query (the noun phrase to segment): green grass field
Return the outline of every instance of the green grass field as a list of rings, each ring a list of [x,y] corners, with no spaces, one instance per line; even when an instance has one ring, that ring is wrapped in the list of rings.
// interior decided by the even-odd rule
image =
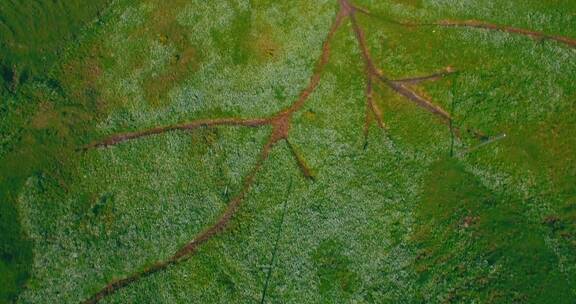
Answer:
[[[576,291],[576,1],[501,0],[305,0],[279,1],[263,0],[25,1],[5,0],[0,7],[0,303],[575,303]]]

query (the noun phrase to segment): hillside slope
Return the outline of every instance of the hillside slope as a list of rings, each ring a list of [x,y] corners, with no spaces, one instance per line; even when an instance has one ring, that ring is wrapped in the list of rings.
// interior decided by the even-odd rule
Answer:
[[[3,205],[2,222],[17,222],[23,236],[7,240],[25,256],[3,255],[0,271],[12,267],[30,267],[29,279],[0,275],[2,281],[24,284],[15,303],[573,303],[576,299],[576,52],[576,5],[571,1],[543,1],[361,0],[281,1],[116,0],[91,28],[85,29],[77,43],[66,47],[47,71],[8,94],[3,106],[0,173]]]

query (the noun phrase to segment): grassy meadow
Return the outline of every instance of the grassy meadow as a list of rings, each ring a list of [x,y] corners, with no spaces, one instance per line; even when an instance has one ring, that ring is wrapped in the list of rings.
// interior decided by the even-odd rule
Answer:
[[[366,139],[363,134],[366,110],[364,61],[350,19],[346,19],[332,41],[330,59],[317,89],[292,119],[289,142],[278,142],[255,176],[254,183],[226,229],[201,245],[190,259],[143,278],[103,299],[101,303],[570,303],[576,302],[576,48],[555,41],[484,29],[429,25],[440,20],[478,20],[576,39],[576,2],[569,0],[545,1],[531,0],[353,0],[354,4],[369,10],[373,15],[356,14],[376,66],[393,80],[431,74],[449,67],[457,71],[439,80],[415,85],[416,90],[453,114],[453,128],[387,87],[375,82],[375,102],[383,112],[385,131],[372,122]],[[223,0],[5,1],[0,6],[0,303],[80,303],[111,283],[167,259],[219,218],[253,169],[272,129],[231,126],[203,127],[187,132],[169,132],[98,149],[81,148],[110,135],[208,118],[267,117],[293,104],[308,83],[339,7],[337,0]],[[313,173],[314,179],[305,179],[292,153],[297,153]],[[487,138],[480,140],[467,131],[456,137],[453,129],[482,131]],[[395,21],[429,24],[424,26],[405,26]]]

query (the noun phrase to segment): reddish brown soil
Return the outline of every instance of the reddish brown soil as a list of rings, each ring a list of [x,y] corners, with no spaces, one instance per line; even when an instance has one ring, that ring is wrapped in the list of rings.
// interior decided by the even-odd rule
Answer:
[[[354,10],[371,17],[377,18],[384,21],[398,25],[410,27],[429,26],[460,27],[467,27],[483,29],[495,31],[499,31],[526,36],[536,40],[552,40],[566,45],[570,47],[576,47],[576,39],[564,36],[552,35],[541,32],[520,28],[496,24],[479,20],[442,20],[437,22],[427,23],[404,22],[395,20],[373,13],[366,9],[354,5]]]
[[[453,73],[452,69],[448,68],[444,71],[426,76],[396,80],[392,80],[376,67],[366,42],[366,34],[357,19],[357,12],[372,15],[365,9],[354,6],[347,0],[339,0],[340,8],[322,46],[322,53],[316,64],[314,71],[307,85],[302,91],[296,101],[289,107],[268,117],[247,119],[237,118],[207,119],[174,125],[159,127],[141,131],[116,134],[105,139],[87,145],[84,149],[89,149],[112,146],[131,140],[174,131],[185,131],[204,126],[211,127],[215,126],[272,127],[272,132],[263,147],[256,163],[244,180],[242,189],[229,203],[224,212],[215,223],[208,227],[166,260],[160,261],[144,270],[132,274],[124,278],[109,283],[82,303],[94,303],[142,278],[163,270],[188,259],[195,253],[198,247],[226,229],[229,222],[238,210],[253,184],[257,174],[267,159],[272,148],[279,142],[283,140],[287,142],[297,162],[305,177],[312,179],[313,175],[303,158],[297,152],[288,140],[293,114],[302,108],[318,86],[323,72],[329,62],[331,43],[336,33],[346,18],[350,20],[361,54],[365,67],[366,89],[366,116],[363,135],[367,137],[370,124],[373,116],[381,129],[386,129],[382,113],[375,101],[373,95],[373,87],[377,82],[392,90],[417,105],[438,117],[445,123],[452,126],[452,119],[450,114],[427,98],[418,94],[412,86],[425,81],[434,81]],[[463,26],[483,28],[527,35],[535,38],[555,40],[574,46],[576,42],[568,38],[548,35],[520,29],[498,26],[476,21],[444,21],[437,24],[445,26]],[[482,133],[471,131],[477,137],[484,137]],[[461,132],[456,129],[452,129],[457,135]]]
[[[314,180],[315,179],[314,174],[307,164],[306,162],[289,140],[286,140],[287,143],[296,161],[304,176],[308,179]]]
[[[217,126],[221,125],[238,126],[245,126],[256,127],[269,124],[269,119],[252,119],[230,118],[224,118],[222,119],[212,119],[198,120],[186,123],[153,128],[141,131],[122,133],[116,134],[105,139],[91,143],[84,148],[87,149],[111,146],[116,145],[131,140],[143,137],[175,131],[181,131],[190,130],[205,126]]]
[[[509,33],[522,35],[530,37],[537,40],[551,40],[559,42],[567,45],[571,47],[576,47],[576,40],[574,39],[562,36],[549,35],[541,32],[538,32],[525,29],[506,26],[499,25],[482,21],[476,20],[467,20],[463,21],[455,20],[443,20],[435,24],[442,26],[463,27],[469,27],[485,29],[490,30],[501,31]]]
[[[419,106],[440,117],[445,123],[449,124],[451,120],[451,116],[440,107],[436,105],[431,101],[420,95],[410,87],[408,81],[395,81],[391,80],[381,71],[375,65],[367,45],[364,31],[357,21],[356,12],[358,8],[353,6],[346,0],[341,0],[341,3],[350,11],[349,15],[355,35],[362,53],[363,60],[365,64],[365,71],[367,82],[367,102],[378,121],[379,126],[383,129],[382,115],[373,101],[372,96],[372,83],[373,79],[381,80],[380,82]],[[439,78],[438,73],[430,76],[419,77],[421,80]]]

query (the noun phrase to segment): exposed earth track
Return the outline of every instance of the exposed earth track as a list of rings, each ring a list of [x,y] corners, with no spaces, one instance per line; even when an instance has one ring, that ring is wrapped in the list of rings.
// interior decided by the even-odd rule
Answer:
[[[458,135],[461,131],[453,127],[451,114],[416,91],[413,86],[426,81],[435,81],[455,72],[450,68],[430,75],[397,80],[391,79],[376,67],[367,45],[365,32],[357,19],[357,13],[374,16],[366,9],[355,6],[347,0],[340,0],[338,12],[323,43],[322,51],[307,85],[301,92],[293,104],[277,113],[267,117],[253,118],[236,118],[204,119],[175,125],[163,126],[141,131],[116,134],[102,140],[94,142],[84,147],[85,150],[113,146],[132,140],[173,131],[186,131],[205,126],[271,127],[272,131],[262,149],[254,166],[244,180],[240,192],[231,200],[223,213],[216,222],[201,232],[166,260],[160,261],[145,269],[109,283],[82,303],[93,304],[144,277],[148,276],[189,259],[196,251],[198,247],[226,229],[229,222],[236,213],[253,185],[256,177],[275,145],[283,140],[287,142],[305,178],[313,179],[313,175],[303,159],[289,142],[290,129],[293,115],[302,108],[319,85],[324,70],[329,62],[331,43],[336,33],[346,19],[351,22],[353,33],[359,46],[364,67],[366,82],[365,94],[366,100],[365,108],[366,114],[363,132],[366,139],[373,116],[379,128],[386,129],[382,112],[374,100],[374,85],[380,84],[436,116]],[[554,40],[572,46],[576,46],[576,41],[567,37],[551,36],[536,32],[475,21],[442,21],[433,25],[464,27],[474,27],[530,36],[534,38]],[[471,131],[477,138],[486,138],[481,132]],[[414,27],[418,24],[397,23]]]
[[[500,25],[477,20],[467,20],[463,21],[453,20],[443,20],[435,24],[437,25],[451,27],[468,27],[484,29],[489,30],[501,31],[513,34],[517,34],[527,36],[537,40],[552,40],[561,43],[565,44],[571,47],[576,47],[576,39],[572,39],[567,37],[562,36],[550,35],[543,33],[515,27],[505,26]]]
[[[471,19],[469,20],[460,20],[446,19],[435,22],[423,23],[398,21],[385,17],[381,16],[361,7],[355,6],[353,7],[360,13],[387,22],[402,26],[411,27],[431,26],[452,27],[464,27],[475,28],[493,31],[500,31],[512,34],[515,34],[529,37],[536,40],[552,40],[566,45],[570,47],[576,48],[576,39],[564,36],[553,35],[527,29],[497,24],[484,21]]]

